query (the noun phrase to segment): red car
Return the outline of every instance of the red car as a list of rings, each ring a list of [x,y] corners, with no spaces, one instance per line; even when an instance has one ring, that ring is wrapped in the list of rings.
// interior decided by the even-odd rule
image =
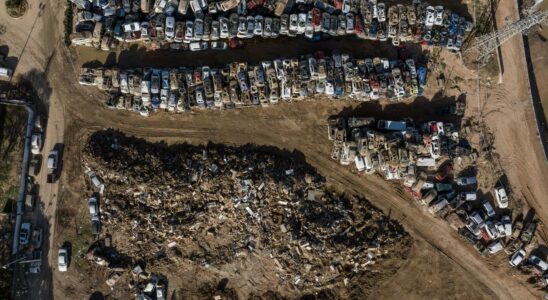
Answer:
[[[312,24],[315,29],[317,29],[320,27],[321,23],[321,13],[319,9],[317,8],[313,8],[312,11]]]
[[[360,15],[356,15],[355,17],[354,24],[354,30],[357,36],[361,38],[364,38],[365,36],[363,30],[362,17],[361,19]]]

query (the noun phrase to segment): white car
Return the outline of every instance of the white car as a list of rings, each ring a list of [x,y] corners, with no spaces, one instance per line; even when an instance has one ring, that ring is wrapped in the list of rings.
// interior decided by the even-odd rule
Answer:
[[[430,27],[431,27],[434,25],[435,19],[435,11],[434,7],[430,6],[429,5],[426,9],[426,15],[425,26]]]
[[[519,250],[512,254],[512,255],[509,260],[509,262],[512,267],[516,267],[517,266],[524,260],[526,253],[524,249],[519,249]]]
[[[39,133],[35,133],[32,135],[31,142],[31,152],[36,155],[40,153],[42,146],[42,135]]]
[[[298,15],[296,14],[291,14],[289,17],[289,31],[291,31],[297,33],[298,29]],[[303,31],[304,33],[304,30]]]
[[[185,26],[185,35],[184,42],[186,43],[190,43],[193,38],[194,33],[193,26],[194,28],[194,24],[193,22],[189,20],[190,21],[186,21]]]
[[[504,247],[500,241],[495,241],[493,242],[487,246],[487,248],[490,254],[494,254],[498,252],[503,249],[504,249]]]
[[[58,270],[61,272],[66,272],[68,268],[68,250],[65,248],[60,248],[58,254]]]
[[[504,188],[505,187],[496,187],[495,190],[495,194],[498,206],[501,208],[507,208],[508,206],[509,200],[506,192]]]
[[[166,39],[170,40],[174,39],[175,35],[175,18],[173,17],[167,17],[165,23],[165,33]]]
[[[220,19],[219,17],[220,29],[220,37],[221,39],[225,39],[229,37],[229,20],[225,17],[221,17]]]
[[[57,168],[59,152],[56,150],[51,150],[48,156],[47,164],[47,168],[51,170],[56,170]]]
[[[512,234],[512,221],[510,216],[506,215],[501,218],[501,221],[504,227],[504,232],[505,236],[511,236]]]
[[[209,47],[207,42],[192,42],[191,44],[190,42],[189,49],[191,51],[198,51],[207,50],[208,48]]]
[[[305,13],[299,13],[298,16],[297,29],[297,33],[300,34],[304,34],[306,27],[307,14]]]

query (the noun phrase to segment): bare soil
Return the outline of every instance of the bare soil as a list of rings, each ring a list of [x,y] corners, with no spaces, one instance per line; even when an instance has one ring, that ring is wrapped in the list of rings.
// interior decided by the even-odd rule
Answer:
[[[435,80],[431,76],[426,96],[409,103],[389,104],[316,101],[277,105],[266,109],[256,108],[219,112],[213,111],[182,115],[155,114],[145,119],[129,112],[108,110],[101,104],[106,95],[77,85],[76,78],[80,64],[92,63],[97,55],[99,61],[106,61],[105,55],[69,52],[62,44],[62,27],[63,1],[44,1],[45,9],[38,9],[38,3],[30,3],[28,12],[21,19],[13,20],[0,10],[0,23],[8,29],[0,38],[0,42],[9,46],[9,63],[16,68],[16,74],[29,78],[40,91],[40,104],[50,113],[44,149],[51,149],[57,143],[64,143],[63,171],[60,183],[52,185],[43,184],[40,192],[50,236],[49,260],[52,270],[46,270],[40,278],[29,278],[33,288],[28,299],[62,299],[89,298],[97,290],[90,288],[90,283],[104,284],[104,271],[93,271],[96,277],[84,276],[71,267],[67,273],[57,273],[55,257],[59,246],[68,240],[82,241],[82,248],[86,247],[87,237],[82,229],[89,226],[84,200],[86,196],[81,155],[87,134],[102,128],[113,128],[152,141],[201,144],[211,142],[235,145],[251,144],[281,148],[300,156],[327,178],[327,182],[340,190],[362,195],[390,216],[401,222],[415,240],[410,255],[394,276],[384,278],[371,292],[377,298],[396,298],[525,299],[539,298],[543,292],[526,283],[525,279],[510,272],[506,255],[501,253],[490,259],[482,257],[441,220],[432,217],[417,206],[396,186],[375,176],[360,177],[329,159],[330,149],[325,121],[329,116],[352,112],[389,118],[413,116],[418,119],[431,119],[438,108],[455,97],[466,97],[469,107],[468,115],[473,117],[477,113],[474,73],[463,69],[457,57],[442,52],[454,81],[443,93],[437,92]],[[519,41],[515,38],[503,46],[504,72],[502,85],[482,88],[479,106],[486,121],[495,136],[495,149],[516,195],[534,207],[543,223],[548,222],[547,200],[548,187],[545,183],[548,173],[535,132],[531,108],[524,83],[525,71],[520,55]],[[172,55],[165,62],[150,60],[152,66],[201,64],[197,56]],[[264,57],[294,54],[311,53],[310,49],[322,48],[322,42],[305,47],[298,46],[264,52]],[[513,1],[505,1],[498,6],[497,23],[504,24],[504,17],[517,15]],[[226,59],[208,55],[212,65],[245,56],[231,52]],[[141,54],[136,58],[115,60],[134,67],[149,55]],[[357,54],[344,42],[336,41],[325,50],[347,47],[342,50]],[[250,46],[246,56],[262,55]],[[211,285],[217,285],[219,278],[204,278]],[[185,299],[184,289],[176,295]],[[40,181],[45,183],[45,174],[41,173]],[[200,277],[199,272],[187,276]]]

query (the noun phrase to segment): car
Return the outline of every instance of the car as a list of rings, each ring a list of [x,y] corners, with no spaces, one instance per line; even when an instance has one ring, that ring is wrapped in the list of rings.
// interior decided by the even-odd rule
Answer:
[[[272,37],[273,31],[273,19],[269,17],[268,17],[264,19],[264,28],[263,37],[270,38],[268,37]]]
[[[96,197],[92,197],[88,199],[88,206],[89,212],[91,216],[94,216],[99,214],[99,210],[98,201]]]
[[[280,32],[281,22],[279,18],[276,18],[272,19],[272,31],[271,36],[272,38],[276,38],[279,36]]]
[[[42,146],[42,134],[40,133],[34,133],[32,134],[31,143],[31,152],[36,155],[40,153]]]
[[[225,42],[221,41],[213,41],[215,42],[211,42],[211,50],[226,50],[228,46],[229,45]]]
[[[194,33],[194,29],[193,31],[194,25],[194,24],[192,21],[188,20],[185,24],[185,33],[184,42],[187,43],[191,43],[189,42],[193,39]]]
[[[192,51],[198,51],[207,50],[208,48],[209,47],[207,42],[193,42],[189,44],[189,50]]]
[[[197,41],[198,41],[202,40],[204,33],[204,21],[201,19],[196,19],[194,22],[194,34],[192,40]]]
[[[509,201],[505,188],[501,186],[497,187],[496,187],[494,191],[495,192],[495,196],[497,203],[500,208],[507,208],[508,206]]]
[[[51,150],[48,156],[47,163],[47,168],[50,170],[56,170],[58,166],[59,152],[60,151],[55,150]]]
[[[254,35],[257,36],[262,36],[263,34],[264,20],[263,16],[259,15],[257,15],[256,17],[255,15],[254,31]]]
[[[175,18],[173,17],[166,17],[165,26],[165,35],[166,39],[171,40],[173,40],[175,36]]]
[[[470,214],[469,219],[481,227],[484,223],[485,218],[484,214],[481,211],[477,210],[479,211],[475,211]]]
[[[289,17],[289,31],[290,33],[293,32],[293,34],[297,34],[299,29],[298,27],[299,17],[297,14],[291,14]],[[304,26],[303,28],[303,33],[304,31]]]
[[[229,19],[225,17],[221,17],[219,18],[220,30],[220,37],[221,39],[225,39],[229,37]]]
[[[481,233],[480,226],[473,221],[474,220],[469,220],[465,225],[466,228],[477,237],[481,236]]]
[[[490,254],[495,254],[504,248],[503,244],[499,241],[493,241],[492,243],[487,246],[487,250],[488,250]]]
[[[280,31],[279,33],[283,35],[288,35],[289,31],[289,19],[290,19],[289,15],[285,14],[283,14],[280,19]]]
[[[489,220],[484,223],[483,229],[485,229],[490,239],[495,239],[499,237],[497,229],[495,225],[492,221]]]
[[[67,249],[63,247],[59,249],[58,254],[58,270],[61,272],[65,272],[68,270],[69,260],[68,253],[68,249]]]
[[[300,13],[298,14],[297,29],[297,34],[304,34],[306,28],[307,14],[305,13]]]
[[[457,185],[462,186],[472,185],[477,183],[477,178],[474,176],[469,176],[467,177],[461,177],[457,178]]]
[[[40,162],[39,157],[35,157],[30,161],[29,166],[29,174],[33,176],[34,176],[38,175],[40,168]]]
[[[10,80],[12,76],[13,72],[11,69],[4,67],[0,67],[0,79],[6,80]]]
[[[148,40],[150,37],[150,26],[149,22],[142,22],[140,26],[141,26],[141,39],[146,40]]]
[[[42,256],[42,251],[38,250],[34,250],[32,253],[32,260],[33,260],[29,265],[29,272],[32,274],[37,274],[41,272]]]
[[[383,3],[378,3],[377,6],[377,17],[379,22],[385,22],[386,20],[386,5]]]
[[[93,235],[97,235],[100,234],[101,230],[101,224],[100,217],[97,215],[93,215],[91,218],[91,231]]]
[[[352,13],[348,13],[347,15],[346,13],[346,34],[353,34],[354,32],[354,16]]]
[[[496,215],[496,214],[491,204],[488,200],[486,200],[482,202],[482,206],[488,217],[492,217]]]
[[[211,29],[210,40],[215,41],[219,39],[220,37],[220,22],[216,20],[213,20],[211,24]]]
[[[506,215],[501,218],[501,222],[504,227],[504,232],[505,236],[509,236],[508,237],[512,235],[512,220],[510,216]]]
[[[235,13],[231,13],[233,14],[230,14],[228,22],[228,38],[233,38],[237,36],[239,24],[239,18],[237,14]]]
[[[19,244],[22,245],[26,245],[29,243],[31,236],[31,223],[25,222],[26,223],[22,223],[21,226],[19,236]]]
[[[548,270],[548,264],[543,260],[537,256],[533,255],[530,255],[528,260],[529,260],[530,263],[541,271],[544,272],[547,270]]]
[[[443,6],[436,6],[434,9],[434,25],[436,25],[441,26],[443,23]]]
[[[164,300],[165,298],[165,290],[164,286],[160,284],[156,284],[156,299],[159,300]]]
[[[238,26],[237,37],[240,38],[246,38],[247,34],[247,28],[246,19],[244,16],[240,16],[238,19]]]
[[[247,22],[247,27],[246,38],[253,38],[254,35],[255,19],[253,16],[248,16],[246,20]]]
[[[431,27],[434,25],[435,19],[435,11],[434,7],[430,6],[427,6],[426,11],[426,15],[425,26],[430,27]]]
[[[519,249],[510,256],[509,262],[512,267],[516,267],[520,264],[521,264],[525,257],[526,253],[524,249]]]

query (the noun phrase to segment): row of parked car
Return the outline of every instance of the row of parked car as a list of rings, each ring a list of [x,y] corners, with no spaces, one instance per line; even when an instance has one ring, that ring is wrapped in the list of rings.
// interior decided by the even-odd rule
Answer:
[[[548,264],[533,251],[527,260],[527,253],[531,251],[531,247],[537,224],[533,219],[527,218],[523,221],[517,216],[513,221],[510,209],[510,200],[506,188],[499,182],[492,192],[492,200],[486,195],[481,195],[477,192],[478,178],[473,175],[462,175],[454,178],[452,158],[466,164],[474,164],[475,158],[466,140],[459,138],[459,130],[452,123],[431,121],[416,127],[412,119],[400,120],[377,120],[369,117],[331,118],[328,123],[328,138],[334,142],[331,158],[338,161],[343,165],[349,165],[353,163],[358,174],[381,174],[386,180],[401,180],[405,190],[432,214],[446,220],[468,242],[485,255],[493,255],[504,250],[508,255],[509,264],[513,267],[522,265],[540,275],[548,270]],[[548,284],[548,275],[543,277],[544,284]]]
[[[398,45],[402,42],[419,42],[440,46],[459,51],[466,31],[470,31],[473,26],[462,17],[441,6],[430,6],[424,3],[407,5],[398,4],[389,7],[385,3],[363,2],[361,7],[343,12],[335,10],[322,11],[328,7],[319,4],[315,7],[290,14],[283,14],[279,17],[264,16],[260,14],[250,15],[240,15],[236,13],[214,15],[210,14],[192,19],[176,17],[172,14],[152,14],[145,20],[138,14],[126,14],[123,19],[114,15],[105,17],[90,11],[78,12],[75,32],[70,39],[76,44],[100,47],[104,50],[116,47],[119,42],[143,41],[148,42],[186,43],[194,45],[189,49],[205,50],[200,41],[213,41],[236,38],[242,39],[258,37],[275,38],[281,35],[292,37],[303,35],[311,39],[320,39],[322,33],[331,36],[354,35],[366,39],[384,41],[391,40],[394,45]]]
[[[448,175],[452,169],[451,164],[442,164],[432,182],[421,180],[409,188],[413,190],[420,190],[420,202],[428,207],[429,212],[444,218],[457,229],[459,234],[479,251],[484,254],[495,255],[503,250],[509,255],[508,260],[511,267],[516,267],[524,264],[536,273],[541,275],[548,270],[548,264],[541,258],[532,253],[526,261],[529,246],[534,236],[537,224],[534,219],[527,221],[524,227],[522,220],[513,220],[509,207],[510,199],[505,188],[500,182],[492,191],[493,201],[485,198],[480,198],[475,190],[478,183],[476,176],[464,176],[456,178],[455,183],[458,190],[454,189],[453,184],[447,182]],[[542,279],[548,283],[548,277]]]
[[[113,94],[111,105],[127,106],[126,100],[130,95],[133,102],[128,108],[136,105],[154,109],[166,109],[173,111],[182,112],[192,108],[227,108],[251,105],[265,105],[274,104],[281,100],[288,101],[302,99],[313,96],[346,97],[362,100],[376,100],[382,97],[397,99],[419,94],[426,83],[426,68],[422,67],[417,68],[413,59],[390,61],[384,58],[355,59],[346,54],[335,54],[329,56],[319,53],[291,59],[280,58],[273,61],[265,61],[256,65],[234,62],[219,69],[206,66],[195,68],[169,68],[159,69],[151,68],[124,70],[114,69],[83,69],[79,79],[80,84],[97,86],[102,90],[107,91]]]

